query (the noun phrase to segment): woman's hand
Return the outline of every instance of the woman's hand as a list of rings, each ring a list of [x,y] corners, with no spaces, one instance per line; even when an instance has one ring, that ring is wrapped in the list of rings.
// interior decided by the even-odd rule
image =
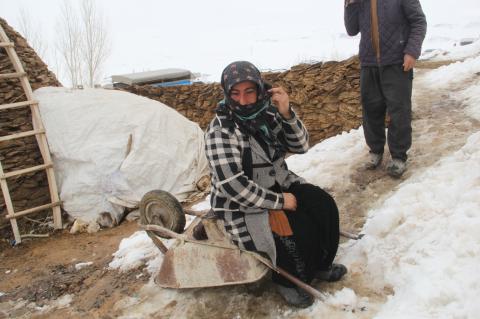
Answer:
[[[291,193],[283,193],[284,201],[283,210],[294,211],[297,209],[297,204],[296,197]]]
[[[272,96],[271,100],[273,105],[276,106],[279,112],[282,116],[283,118],[287,119],[291,119],[292,115],[291,117],[289,102],[289,97],[285,90],[281,87],[276,87],[278,88],[273,88],[267,91],[272,95]]]

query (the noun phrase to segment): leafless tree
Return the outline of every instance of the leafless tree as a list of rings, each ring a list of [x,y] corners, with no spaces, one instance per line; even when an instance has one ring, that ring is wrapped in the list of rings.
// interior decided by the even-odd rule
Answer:
[[[101,71],[110,52],[110,44],[107,24],[102,12],[95,4],[94,0],[85,0],[79,1],[80,7],[74,7],[71,0],[64,0],[62,3],[60,19],[57,22],[57,49],[61,56],[66,67],[67,73],[73,87],[86,84],[92,88],[101,77]]]
[[[56,48],[60,54],[66,67],[66,72],[70,81],[72,86],[75,87],[82,84],[82,63],[81,58],[82,36],[81,25],[78,17],[70,1],[63,1],[61,8],[61,13],[57,22],[57,35]]]
[[[96,81],[100,79],[101,75],[101,70],[110,52],[110,46],[109,35],[106,21],[101,10],[96,7],[93,0],[83,0],[80,8],[83,37],[83,42],[81,51],[87,78],[87,85],[93,87]]]
[[[62,57],[60,54],[59,50],[55,49],[54,49],[50,51],[50,53],[49,58],[47,63],[49,67],[56,75],[58,80],[60,81],[63,76],[64,65],[63,64]]]
[[[40,24],[34,20],[29,12],[25,8],[21,7],[19,11],[18,19],[19,29],[20,32],[30,45],[41,58],[45,61],[47,60],[47,53],[48,47],[47,43],[42,36],[42,30]]]

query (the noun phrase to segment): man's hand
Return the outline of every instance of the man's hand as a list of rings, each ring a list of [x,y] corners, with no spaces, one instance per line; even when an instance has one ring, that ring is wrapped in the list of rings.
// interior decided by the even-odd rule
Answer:
[[[294,211],[297,209],[297,204],[296,197],[291,193],[283,193],[284,201],[283,210]]]
[[[407,72],[414,68],[416,61],[416,59],[412,56],[408,54],[406,54],[404,55],[404,59],[403,68],[405,72]]]
[[[282,116],[282,117],[286,119],[290,119],[291,117],[289,103],[289,97],[285,90],[281,87],[276,87],[278,88],[273,88],[267,91],[272,95],[272,96],[271,100],[273,105],[276,106],[279,112]]]

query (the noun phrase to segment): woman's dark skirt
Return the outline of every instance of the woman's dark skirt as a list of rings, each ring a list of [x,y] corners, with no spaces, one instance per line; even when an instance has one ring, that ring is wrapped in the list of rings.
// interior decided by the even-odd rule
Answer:
[[[320,188],[311,184],[293,184],[288,191],[292,193],[297,199],[297,211],[287,211],[286,213],[294,235],[285,237],[274,234],[274,238],[277,252],[277,265],[284,270],[295,276],[306,283],[311,283],[318,271],[327,270],[332,264],[338,248],[339,240],[339,214],[337,206],[333,198],[326,192]],[[288,287],[293,287],[293,284],[275,272],[272,275],[272,280],[281,285]]]

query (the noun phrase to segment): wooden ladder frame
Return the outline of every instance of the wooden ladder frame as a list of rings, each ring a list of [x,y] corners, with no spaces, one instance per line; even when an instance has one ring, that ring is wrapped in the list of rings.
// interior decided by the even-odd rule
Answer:
[[[14,78],[18,78],[28,101],[0,105],[0,110],[29,106],[31,111],[32,117],[33,130],[0,137],[0,142],[9,140],[22,138],[30,136],[35,136],[43,159],[44,164],[24,169],[13,171],[5,174],[0,161],[0,183],[7,210],[6,218],[10,219],[15,239],[16,244],[21,243],[21,237],[17,223],[16,218],[29,214],[52,208],[53,213],[54,229],[62,229],[61,209],[60,208],[61,202],[59,198],[52,162],[44,129],[39,110],[38,101],[33,100],[33,93],[29,82],[28,77],[14,48],[14,43],[10,41],[2,26],[0,24],[0,48],[4,48],[15,70],[15,73],[8,73],[0,74],[0,79]],[[8,178],[41,170],[45,170],[46,172],[51,200],[51,203],[16,212],[14,210],[7,183]]]

